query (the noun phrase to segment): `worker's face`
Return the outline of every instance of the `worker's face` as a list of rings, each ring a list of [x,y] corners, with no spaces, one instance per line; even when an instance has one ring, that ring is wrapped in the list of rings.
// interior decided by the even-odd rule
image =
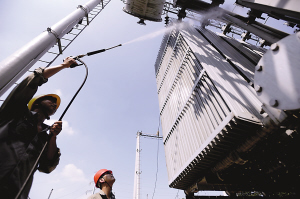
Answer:
[[[115,181],[115,179],[113,175],[113,173],[107,172],[103,175],[103,177],[102,178],[108,183],[112,185]]]
[[[57,103],[56,105],[56,100],[53,98],[46,98],[40,102],[41,106],[46,110],[49,116],[53,115],[56,111]]]

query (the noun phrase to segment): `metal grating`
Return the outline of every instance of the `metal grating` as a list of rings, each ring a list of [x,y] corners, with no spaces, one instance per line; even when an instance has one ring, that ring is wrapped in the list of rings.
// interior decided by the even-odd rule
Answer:
[[[39,61],[41,66],[44,66],[41,64],[45,63],[45,67],[49,67],[71,44],[85,29],[101,12],[108,4],[112,0],[105,0],[98,4],[94,9],[89,12],[87,16],[82,19],[81,23],[79,23],[74,27],[72,28],[70,32],[65,35],[61,39],[61,46],[59,46],[59,43],[56,43],[56,49],[51,49],[47,52],[48,53],[41,58],[44,58],[37,61]]]

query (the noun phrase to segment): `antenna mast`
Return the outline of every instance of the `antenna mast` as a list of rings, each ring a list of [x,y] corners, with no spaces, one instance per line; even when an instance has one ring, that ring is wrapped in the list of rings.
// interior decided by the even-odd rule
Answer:
[[[133,199],[140,199],[140,175],[142,172],[140,170],[140,151],[141,153],[140,144],[140,138],[141,136],[153,138],[161,139],[163,138],[159,136],[159,130],[156,135],[152,135],[144,134],[141,132],[137,132],[137,136],[136,153],[135,167],[134,180],[134,190]]]

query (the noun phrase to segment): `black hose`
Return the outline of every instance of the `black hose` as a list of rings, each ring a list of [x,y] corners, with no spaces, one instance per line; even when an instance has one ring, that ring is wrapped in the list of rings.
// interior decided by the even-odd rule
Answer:
[[[88,76],[88,70],[87,66],[80,58],[76,58],[76,60],[77,60],[83,64],[85,66],[86,70],[86,75],[84,80],[82,84],[74,95],[70,102],[69,102],[68,106],[67,106],[59,119],[59,121],[62,121],[62,119],[72,103],[80,91],[84,85]]]

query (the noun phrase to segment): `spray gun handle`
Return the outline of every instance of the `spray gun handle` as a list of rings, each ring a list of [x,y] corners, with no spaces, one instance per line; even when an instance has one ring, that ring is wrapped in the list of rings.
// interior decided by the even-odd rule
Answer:
[[[74,63],[70,65],[70,68],[74,68],[78,66],[83,65],[81,64]],[[85,56],[83,55],[79,55],[74,57],[73,56],[69,56],[69,57],[74,59],[77,60],[78,60],[78,58]],[[63,61],[64,61],[64,60],[63,59]]]
[[[70,68],[74,68],[80,65],[76,63],[74,63],[70,65]]]
[[[74,63],[70,65],[70,68],[74,68],[80,65],[76,64],[78,63]],[[78,58],[78,56],[72,57],[74,56],[69,56],[75,60],[79,59]]]

